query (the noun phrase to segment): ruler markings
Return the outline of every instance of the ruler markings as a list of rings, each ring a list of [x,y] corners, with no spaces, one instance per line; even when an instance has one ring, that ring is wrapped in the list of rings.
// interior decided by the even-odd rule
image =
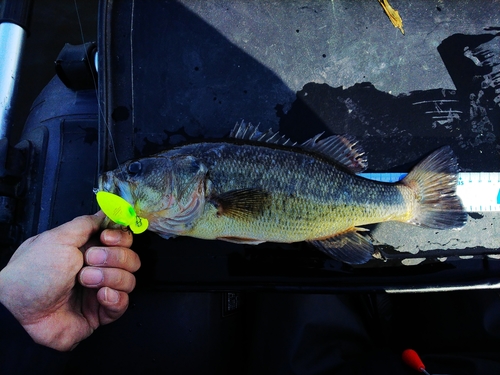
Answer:
[[[500,212],[500,172],[463,172],[458,174],[457,185],[457,194],[461,199],[466,211],[471,212]],[[388,182],[395,182],[399,181],[405,177],[407,173],[361,173],[360,176],[377,181]]]

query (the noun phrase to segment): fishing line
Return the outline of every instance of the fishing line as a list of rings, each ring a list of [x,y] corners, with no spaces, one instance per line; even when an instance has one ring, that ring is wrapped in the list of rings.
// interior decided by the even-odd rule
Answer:
[[[90,70],[92,77],[95,93],[96,91],[97,104],[99,113],[105,125],[108,134],[112,149],[114,157],[118,167],[120,167],[120,163],[117,156],[114,139],[112,134],[111,129],[104,114],[103,108],[99,99],[97,83],[97,79],[92,68]],[[85,40],[82,24],[78,8],[77,0],[74,0],[74,4],[79,27],[80,31],[81,38],[86,58],[90,65],[92,62],[85,46],[86,41]],[[98,162],[98,171],[101,172],[102,166],[101,154],[98,148],[98,156],[97,154]],[[95,58],[94,61],[95,64]]]

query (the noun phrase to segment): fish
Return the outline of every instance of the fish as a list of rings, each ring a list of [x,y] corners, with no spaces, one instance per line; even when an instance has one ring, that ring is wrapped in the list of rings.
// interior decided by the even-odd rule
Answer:
[[[351,135],[332,135],[322,139],[323,132],[300,144],[271,129],[264,133],[250,123],[237,123],[227,139],[189,143],[151,156],[125,162],[116,169],[102,174],[99,178],[99,190],[117,194],[132,205],[137,215],[149,221],[149,230],[165,238],[187,236],[209,240],[221,240],[242,244],[256,245],[264,242],[291,243],[306,241],[333,258],[348,264],[363,264],[374,258],[374,245],[363,233],[367,231],[363,226],[388,221],[401,221],[418,226],[439,229],[459,229],[465,225],[467,217],[456,190],[459,169],[457,160],[450,146],[441,147],[423,160],[402,180],[396,183],[377,182],[358,176],[368,165],[366,155],[359,143]]]

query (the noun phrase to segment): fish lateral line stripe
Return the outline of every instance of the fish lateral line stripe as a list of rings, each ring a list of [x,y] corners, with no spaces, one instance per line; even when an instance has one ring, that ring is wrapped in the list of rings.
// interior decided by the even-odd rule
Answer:
[[[461,199],[466,212],[500,212],[500,172],[459,172],[457,178],[457,196]],[[405,178],[407,173],[388,172],[386,173],[382,172],[380,173],[360,173],[359,176],[367,179],[381,182],[392,183],[398,182]]]

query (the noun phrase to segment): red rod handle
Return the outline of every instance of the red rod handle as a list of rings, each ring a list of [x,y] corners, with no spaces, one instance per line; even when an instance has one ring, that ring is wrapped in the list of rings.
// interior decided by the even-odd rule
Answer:
[[[416,351],[412,349],[407,349],[403,351],[402,356],[402,360],[410,367],[419,372],[421,372],[425,374],[428,374],[426,370],[425,371],[425,366]]]

